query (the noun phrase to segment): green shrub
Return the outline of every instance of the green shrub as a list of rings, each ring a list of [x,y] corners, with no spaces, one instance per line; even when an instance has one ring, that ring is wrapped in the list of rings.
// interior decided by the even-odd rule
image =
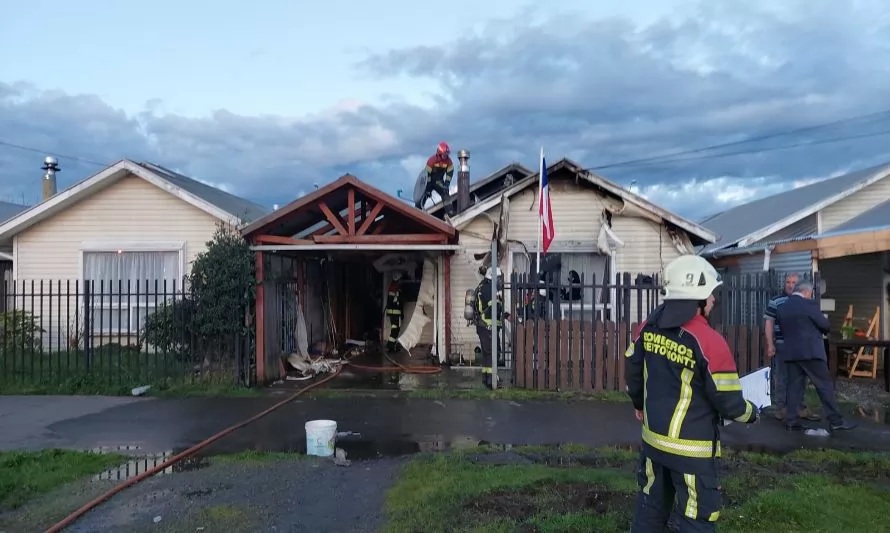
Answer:
[[[2,342],[4,354],[22,352],[40,352],[42,348],[42,335],[45,331],[39,325],[38,318],[32,312],[15,309],[0,314],[0,342]]]

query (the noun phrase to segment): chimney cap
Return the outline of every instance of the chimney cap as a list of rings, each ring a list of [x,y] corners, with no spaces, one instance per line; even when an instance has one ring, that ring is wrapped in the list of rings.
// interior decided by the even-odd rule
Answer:
[[[46,156],[44,159],[44,164],[42,169],[47,170],[52,170],[56,171],[60,170],[58,167],[58,161],[55,157],[51,156]]]
[[[469,159],[470,157],[470,152],[467,150],[459,150],[457,156],[458,154],[458,159]]]

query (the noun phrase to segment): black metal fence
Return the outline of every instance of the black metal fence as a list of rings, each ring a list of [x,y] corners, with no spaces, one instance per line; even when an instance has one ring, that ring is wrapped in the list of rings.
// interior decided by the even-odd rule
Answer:
[[[253,328],[249,308],[221,310],[211,302],[202,301],[185,283],[173,281],[116,282],[66,280],[19,280],[3,284],[0,296],[4,306],[0,316],[0,392],[16,390],[23,391],[115,392],[146,385],[161,388],[201,383],[207,384],[249,386],[252,382],[254,359]]]
[[[576,283],[551,279],[539,280],[526,274],[513,274],[508,286],[511,295],[512,337],[510,342],[514,384],[520,387],[555,390],[624,391],[622,355],[639,326],[662,301],[662,289],[658,275],[622,273],[613,279],[582,278]],[[722,286],[715,292],[716,304],[710,315],[710,323],[727,338],[742,374],[766,364],[765,346],[762,342],[763,313],[769,300],[781,292],[785,273],[765,272],[724,276]],[[819,279],[805,274],[818,289]]]

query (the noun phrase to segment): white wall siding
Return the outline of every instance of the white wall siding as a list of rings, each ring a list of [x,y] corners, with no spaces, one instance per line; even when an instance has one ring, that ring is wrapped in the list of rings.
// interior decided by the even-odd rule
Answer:
[[[662,275],[665,265],[681,255],[671,238],[666,227],[648,219],[633,217],[612,216],[612,229],[625,244],[616,250],[616,272],[621,273],[629,273],[633,284],[638,274],[653,275]],[[639,298],[640,290],[632,289],[629,293],[630,302],[629,315],[630,322],[638,322],[646,317],[653,306],[657,303],[653,291],[645,291]],[[692,247],[687,235],[683,234],[683,243],[692,251]],[[614,274],[609,283],[615,283]]]
[[[890,199],[890,180],[886,177],[860,191],[822,210],[822,232],[828,232],[841,224]]]
[[[551,199],[556,237],[551,250],[564,251],[595,252],[595,244],[601,227],[603,209],[615,200],[606,199],[594,189],[577,185],[572,180],[559,179],[558,175],[551,183]],[[482,276],[478,272],[478,262],[472,258],[472,254],[489,251],[492,225],[486,216],[480,216],[461,230],[460,241],[466,250],[456,253],[451,260],[451,288],[452,308],[451,313],[452,351],[469,355],[478,342],[474,326],[467,327],[463,316],[465,290],[476,287]],[[632,282],[638,273],[660,274],[665,264],[680,255],[664,227],[647,219],[632,217],[612,216],[612,229],[626,245],[617,249],[615,270],[632,273]],[[524,244],[533,258],[537,248],[539,218],[537,189],[533,187],[510,197],[509,206],[510,212],[508,234],[512,250],[521,249],[520,243]],[[637,292],[631,290],[631,318],[646,311],[638,308]],[[501,270],[509,276],[507,256],[500,260]],[[488,211],[491,218],[498,221],[500,206]],[[692,249],[688,239],[684,234],[685,243]]]
[[[217,220],[208,214],[137,177],[128,176],[48,219],[15,236],[14,241],[17,252],[16,272],[20,290],[23,282],[30,288],[31,280],[37,288],[42,279],[46,285],[52,280],[54,294],[59,281],[64,289],[69,280],[73,291],[74,283],[82,280],[81,250],[85,242],[123,245],[127,243],[184,243],[185,274],[196,256],[205,249],[216,228]],[[15,305],[39,312],[44,312],[44,348],[49,349],[64,349],[67,344],[69,322],[74,322],[79,303],[76,297],[64,298],[56,294],[36,299],[32,307],[30,297]]]
[[[838,332],[850,305],[853,305],[854,317],[854,325],[865,330],[868,322],[875,313],[876,308],[883,307],[884,290],[883,281],[882,254],[875,253],[834,259],[819,260],[820,277],[825,281],[827,289],[822,297],[835,299],[836,311],[828,314],[834,331]]]

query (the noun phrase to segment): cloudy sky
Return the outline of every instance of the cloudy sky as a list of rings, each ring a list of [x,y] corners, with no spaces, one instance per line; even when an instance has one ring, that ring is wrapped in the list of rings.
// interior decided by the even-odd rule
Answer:
[[[620,163],[815,126],[890,109],[890,8],[877,1],[698,2],[682,0],[641,0],[620,3],[556,0],[543,7],[515,0],[450,0],[443,5],[397,0],[365,5],[353,0],[327,0],[308,8],[282,0],[248,3],[218,0],[210,11],[193,2],[159,0],[146,4],[92,0],[9,0],[0,23],[0,200],[33,202],[38,199],[43,154],[60,154],[60,186],[67,186],[122,158],[153,161],[267,205],[281,204],[348,171],[392,193],[402,188],[408,195],[423,161],[441,139],[472,152],[472,174],[478,178],[514,160],[535,168],[542,144],[550,161],[565,155],[613,180],[637,188],[654,201],[695,219],[737,203],[849,170],[890,160],[890,114],[713,150],[631,164]]]

